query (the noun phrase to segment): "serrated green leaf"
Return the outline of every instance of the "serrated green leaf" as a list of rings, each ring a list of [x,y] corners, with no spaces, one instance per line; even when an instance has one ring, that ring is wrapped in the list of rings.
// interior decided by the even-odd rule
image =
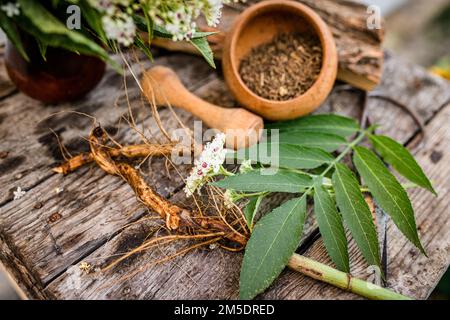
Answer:
[[[301,197],[288,201],[265,216],[258,221],[247,244],[240,274],[240,299],[251,299],[268,288],[273,281],[277,278],[286,265],[299,244],[306,214],[306,193]]]
[[[420,241],[417,231],[413,208],[406,192],[399,182],[389,171],[378,157],[369,149],[362,147],[355,147],[353,159],[355,165],[359,173],[364,180],[375,199],[382,209],[391,216],[392,220],[400,230],[414,245],[420,249],[422,253],[426,254],[424,249]]]
[[[227,177],[222,180],[212,183],[215,186],[226,189],[232,189],[237,191],[250,192],[262,192],[266,191],[273,192],[299,193],[312,184],[312,180],[309,176],[281,169],[278,169],[275,174],[263,174],[268,171],[263,169],[261,170],[255,170],[248,173]]]
[[[244,150],[238,150],[236,157],[241,160],[247,159],[267,165],[270,165],[278,167],[296,169],[311,169],[316,168],[326,163],[331,163],[334,159],[332,155],[325,151],[317,148],[304,147],[287,144],[280,144],[260,143]]]
[[[353,237],[367,262],[371,265],[375,265],[381,268],[378,239],[376,229],[371,212],[360,190],[360,186],[352,171],[342,164],[336,164],[334,173],[332,179],[333,186],[335,191],[337,205]]]
[[[314,211],[322,238],[326,249],[332,260],[339,270],[346,272],[350,272],[348,251],[347,242],[341,216],[340,215],[333,200],[326,189],[322,185],[321,181],[316,181],[314,185]]]
[[[253,229],[254,219],[256,215],[262,200],[264,197],[264,195],[260,195],[262,196],[257,196],[251,197],[249,202],[244,209],[243,212],[246,219],[247,224],[250,230],[252,230]]]
[[[331,134],[322,133],[314,132],[295,132],[283,132],[279,133],[279,143],[284,144],[288,144],[309,147],[318,148],[330,152],[336,151],[340,147],[348,142],[342,137],[337,135]]]
[[[318,115],[312,115],[288,121],[265,124],[265,129],[278,129],[282,131],[315,132],[320,133],[325,133],[337,135],[343,137],[347,137],[355,133],[359,130],[359,126],[355,120],[351,118],[330,114],[322,114]]]
[[[388,163],[403,176],[412,182],[426,189],[435,194],[436,193],[431,183],[419,165],[409,151],[402,145],[389,137],[385,136],[371,135],[369,138],[377,152],[381,155],[384,160]]]
[[[21,38],[16,26],[12,20],[6,16],[6,15],[1,9],[0,11],[0,28],[4,31],[8,38],[18,51],[21,55],[26,61],[29,61],[29,58],[23,46]]]
[[[202,55],[211,67],[216,68],[214,61],[213,53],[206,38],[207,37],[201,37],[197,38],[193,38],[189,41]]]

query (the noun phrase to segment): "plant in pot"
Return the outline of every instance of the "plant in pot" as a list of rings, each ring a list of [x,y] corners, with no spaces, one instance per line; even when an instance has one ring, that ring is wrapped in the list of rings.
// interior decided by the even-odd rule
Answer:
[[[8,37],[5,59],[5,63],[10,78],[20,90],[29,96],[47,103],[54,103],[73,100],[81,97],[94,88],[101,79],[105,70],[105,62],[109,63],[120,73],[120,67],[108,56],[108,49],[117,52],[122,47],[137,47],[151,59],[150,44],[154,36],[169,38],[175,41],[189,41],[201,52],[211,66],[215,65],[206,37],[212,33],[196,31],[195,21],[202,13],[212,27],[219,21],[222,6],[225,1],[197,0],[188,1],[176,0],[45,0],[41,1],[27,0],[0,0],[0,26]]]

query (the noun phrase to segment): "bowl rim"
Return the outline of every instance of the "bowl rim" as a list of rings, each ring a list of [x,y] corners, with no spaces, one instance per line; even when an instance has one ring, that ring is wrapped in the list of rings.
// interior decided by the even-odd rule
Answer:
[[[299,102],[309,95],[317,86],[321,84],[322,80],[328,73],[325,67],[332,58],[332,49],[326,39],[326,35],[332,35],[322,18],[310,8],[303,4],[293,1],[268,0],[259,3],[250,7],[242,13],[233,27],[233,33],[230,44],[229,57],[232,72],[241,87],[251,96],[255,99],[265,103],[261,106],[264,108],[275,106],[291,105],[292,103]],[[259,15],[264,14],[274,9],[280,10],[282,6],[285,9],[295,9],[290,12],[297,15],[305,19],[315,31],[320,40],[322,48],[322,64],[320,73],[310,88],[300,95],[287,100],[271,100],[260,96],[253,92],[243,81],[239,73],[237,66],[237,59],[233,58],[239,36],[245,29],[246,24]]]

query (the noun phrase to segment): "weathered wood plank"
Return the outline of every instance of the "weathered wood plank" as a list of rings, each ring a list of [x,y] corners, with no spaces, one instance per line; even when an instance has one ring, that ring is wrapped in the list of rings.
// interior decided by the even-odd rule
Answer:
[[[228,252],[218,249],[203,248],[161,265],[150,265],[165,254],[172,254],[181,247],[174,245],[154,249],[136,256],[116,269],[105,273],[95,272],[89,275],[79,274],[76,264],[48,285],[46,293],[56,298],[105,298],[109,299],[128,298],[153,298],[157,299],[174,298],[196,299],[205,298],[237,298],[239,270],[242,254]],[[406,103],[419,112],[423,120],[429,120],[450,94],[449,83],[427,74],[423,69],[405,64],[393,58],[387,61],[385,80],[378,90],[382,92],[394,93],[396,98]],[[152,227],[149,223],[142,223],[127,228],[103,246],[83,259],[96,267],[104,267],[116,255],[138,245],[149,234]],[[314,281],[288,271],[286,271],[268,292],[262,297],[271,298],[322,298],[331,297],[327,291],[330,287],[319,285]],[[416,129],[405,114],[381,101],[370,101],[371,116],[378,121],[383,120],[384,132],[406,142],[415,134]],[[358,111],[358,95],[348,92],[335,97],[334,111],[356,115]],[[316,243],[307,254],[320,260],[328,262],[320,243]],[[420,90],[412,90],[410,76],[427,84]],[[198,90],[211,92],[217,84],[213,82]],[[185,204],[189,204],[180,192],[173,198]],[[231,105],[232,101],[226,97],[226,92],[221,89],[224,94],[221,99],[226,104]],[[355,274],[365,273],[365,269],[356,264]],[[321,110],[322,112],[331,110],[330,101]],[[352,260],[359,261],[359,256],[353,249]],[[425,216],[429,212],[423,211],[420,216]],[[74,281],[80,285],[74,289]],[[308,294],[307,289],[317,294]],[[394,84],[397,89],[391,88]]]
[[[367,24],[368,15],[366,6],[360,3],[346,0],[297,0],[313,9],[328,23],[335,38],[339,57],[339,69],[338,78],[362,89],[371,90],[381,81],[383,60],[383,53],[382,44],[384,36],[383,26],[379,29],[368,29]],[[260,1],[255,0],[237,5],[233,8],[225,6],[222,19],[217,29],[223,33],[209,37],[216,58],[221,58],[223,47],[223,40],[226,33],[231,27],[238,14],[246,7]],[[197,53],[193,46],[185,42],[173,42],[166,39],[155,39],[153,44],[170,50]],[[198,25],[206,30],[212,30],[207,27],[205,22],[201,20]]]
[[[80,142],[89,132],[92,126],[92,119],[68,112],[75,110],[96,117],[105,127],[117,125],[121,116],[127,112],[127,108],[124,90],[120,90],[123,81],[120,75],[110,70],[97,88],[84,100],[70,104],[58,105],[58,109],[40,103],[21,94],[18,96],[0,101],[0,118],[3,124],[0,130],[0,151],[8,152],[8,156],[0,162],[0,184],[9,188],[11,192],[5,192],[0,195],[0,204],[12,199],[12,190],[19,186],[26,190],[46,179],[52,174],[49,170],[57,161],[61,161],[62,157],[56,139],[50,129],[54,130],[60,137],[70,151],[75,152],[80,152]],[[170,66],[179,70],[183,81],[191,84],[190,88],[205,79],[210,71],[209,66],[198,58],[182,55],[159,58],[155,63]],[[141,116],[149,114],[148,108],[141,107],[140,98],[140,93],[130,74],[127,72],[127,78],[129,97],[133,102],[135,112],[141,112]],[[163,111],[162,117],[170,118],[168,111]],[[118,135],[122,134],[124,126],[123,120]],[[20,124],[20,131],[15,124]],[[181,59],[185,64],[179,65]],[[149,62],[142,66],[148,66]],[[114,106],[117,100],[118,106]],[[84,149],[88,148],[85,143]]]
[[[123,184],[99,171],[85,168],[67,177],[54,174],[50,170],[61,158],[57,142],[48,128],[57,132],[70,151],[77,153],[89,147],[83,139],[92,127],[92,120],[71,114],[60,114],[52,119],[39,122],[54,111],[49,107],[21,95],[0,102],[0,109],[5,115],[5,122],[12,125],[2,126],[0,130],[2,137],[0,149],[8,153],[1,163],[0,180],[4,205],[0,209],[0,231],[8,241],[8,245],[21,253],[24,258],[23,262],[35,275],[44,284],[66,269],[69,264],[78,260],[99,246],[122,227],[145,213],[136,201],[132,192]],[[119,75],[109,72],[98,89],[82,102],[74,105],[63,105],[59,110],[76,110],[94,115],[106,128],[120,127],[114,137],[123,142],[130,143],[138,141],[138,135],[127,128],[124,120],[118,125],[119,119],[127,110],[120,87],[122,81]],[[200,58],[181,55],[157,59],[154,63],[175,66],[182,80],[192,89],[208,79],[210,69]],[[148,178],[155,181],[154,186],[161,195],[168,196],[182,184],[182,179],[175,172],[167,173],[163,159],[155,160],[144,165]],[[128,76],[128,88],[130,103],[134,105],[134,116],[146,125],[145,135],[162,140],[155,123],[150,118],[150,111],[147,106],[140,106],[141,94]],[[176,122],[168,109],[162,109],[161,114],[162,123],[169,128],[176,128]],[[26,196],[19,201],[12,201],[12,192],[18,185],[27,191]],[[186,123],[191,116],[183,111],[177,113]],[[122,101],[119,107],[114,107],[114,101],[120,94]],[[55,193],[56,187],[65,191],[59,194]]]

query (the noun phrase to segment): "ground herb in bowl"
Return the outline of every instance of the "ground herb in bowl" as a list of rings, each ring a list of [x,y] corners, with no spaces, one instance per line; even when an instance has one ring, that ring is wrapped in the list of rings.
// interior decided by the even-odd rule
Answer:
[[[315,82],[321,70],[323,57],[321,43],[317,35],[310,33],[284,33],[275,37],[271,42],[255,47],[251,51],[241,62],[239,70],[240,76],[247,87],[253,92],[259,96],[270,100],[283,101],[292,99],[305,93]]]

